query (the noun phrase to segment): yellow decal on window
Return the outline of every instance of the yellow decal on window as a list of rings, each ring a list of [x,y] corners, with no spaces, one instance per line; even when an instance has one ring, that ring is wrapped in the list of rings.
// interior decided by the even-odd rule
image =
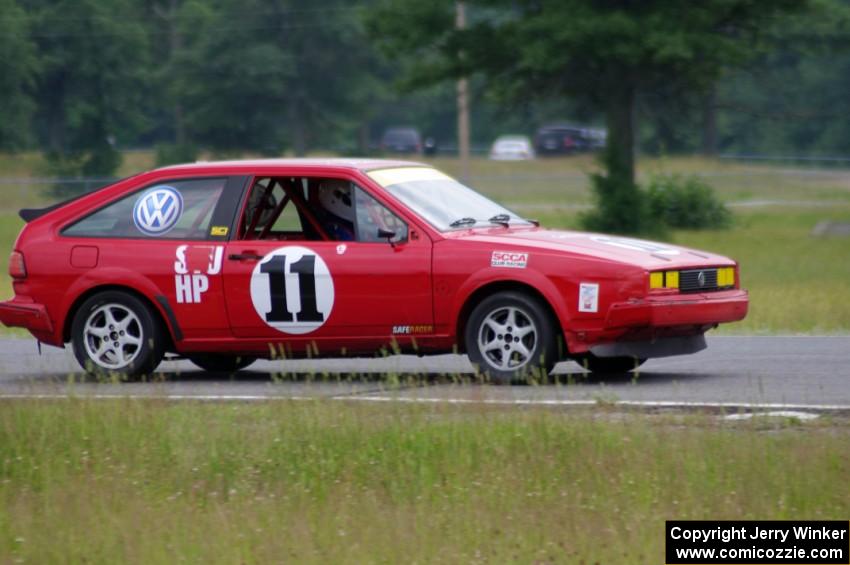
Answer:
[[[228,234],[229,228],[226,226],[212,226],[210,232],[211,236],[225,236]]]

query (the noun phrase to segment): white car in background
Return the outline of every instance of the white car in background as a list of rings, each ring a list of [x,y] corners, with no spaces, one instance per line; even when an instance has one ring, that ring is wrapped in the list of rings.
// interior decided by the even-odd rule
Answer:
[[[515,135],[506,135],[498,137],[494,142],[489,153],[490,160],[527,160],[536,158],[531,141],[527,136]]]

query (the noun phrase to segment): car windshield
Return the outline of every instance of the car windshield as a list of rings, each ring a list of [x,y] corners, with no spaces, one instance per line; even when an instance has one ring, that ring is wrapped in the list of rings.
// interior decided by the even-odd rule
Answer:
[[[532,223],[435,169],[424,167],[406,167],[372,171],[367,174],[392,195],[440,231],[490,225],[533,225]]]

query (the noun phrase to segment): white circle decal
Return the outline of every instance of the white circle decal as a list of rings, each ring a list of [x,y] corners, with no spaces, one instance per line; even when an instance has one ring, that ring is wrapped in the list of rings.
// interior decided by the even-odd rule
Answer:
[[[133,213],[133,219],[137,228],[146,235],[153,236],[163,235],[173,228],[183,214],[183,200],[179,191],[170,186],[162,185],[151,188],[140,196],[135,203]]]
[[[288,246],[279,248],[266,255],[254,268],[250,282],[250,292],[253,305],[260,318],[276,330],[290,334],[307,334],[321,327],[331,315],[334,301],[334,287],[331,274],[324,260],[313,250],[299,246]]]

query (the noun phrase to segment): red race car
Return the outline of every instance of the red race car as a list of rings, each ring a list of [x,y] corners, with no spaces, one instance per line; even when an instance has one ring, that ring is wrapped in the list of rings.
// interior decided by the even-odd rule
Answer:
[[[722,323],[744,319],[749,297],[740,287],[737,263],[719,255],[635,239],[540,228],[429,166],[402,161],[329,159],[325,160],[266,160],[200,163],[160,168],[48,208],[20,210],[26,222],[9,260],[15,297],[0,304],[0,320],[7,326],[27,328],[40,342],[61,347],[69,341],[80,364],[89,372],[136,376],[153,372],[167,353],[187,358],[206,370],[235,371],[260,358],[372,355],[376,350],[425,354],[465,351],[480,371],[499,383],[544,374],[559,360],[574,359],[596,372],[624,372],[650,358],[696,352],[705,347],[704,332]]]

